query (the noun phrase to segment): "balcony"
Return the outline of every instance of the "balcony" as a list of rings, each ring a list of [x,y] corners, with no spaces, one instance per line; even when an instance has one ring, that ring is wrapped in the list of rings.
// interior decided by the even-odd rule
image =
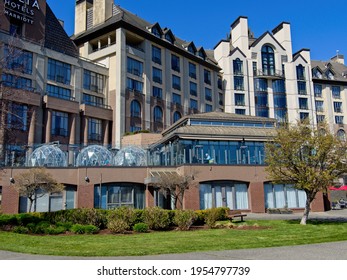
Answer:
[[[280,70],[269,71],[265,71],[261,69],[259,69],[254,73],[256,76],[257,77],[269,79],[284,79],[285,77],[284,72]]]

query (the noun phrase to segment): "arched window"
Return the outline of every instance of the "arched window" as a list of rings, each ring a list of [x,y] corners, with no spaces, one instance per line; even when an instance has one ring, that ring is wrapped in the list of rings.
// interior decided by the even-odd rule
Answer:
[[[175,113],[174,111],[173,118],[173,122],[176,122],[177,121],[182,117],[180,112],[176,111]]]
[[[346,134],[344,130],[340,129],[339,131],[338,129],[337,135],[338,139],[342,141],[346,141]]]
[[[136,100],[133,100],[131,103],[131,117],[134,117],[141,118],[141,107],[140,103]]]
[[[161,108],[162,107],[156,106],[154,109],[154,122],[157,122],[162,123],[163,121],[163,112]]]
[[[268,45],[264,45],[262,48],[261,53],[262,51],[262,66],[263,74],[266,75],[274,75],[275,73],[275,64],[274,51],[272,47]]]
[[[233,60],[233,67],[234,75],[243,75],[243,61],[242,61],[238,58],[235,60]]]

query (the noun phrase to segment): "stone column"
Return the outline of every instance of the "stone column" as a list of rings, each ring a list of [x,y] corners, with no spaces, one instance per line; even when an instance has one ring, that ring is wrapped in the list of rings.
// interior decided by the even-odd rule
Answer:
[[[88,122],[89,118],[86,116],[84,116],[83,119],[83,130],[84,128],[83,135],[83,145],[86,146],[88,145],[88,124],[89,126]]]
[[[108,120],[104,120],[103,123],[103,132],[104,136],[103,143],[104,146],[108,146],[109,142],[108,139],[109,141],[109,122]]]
[[[69,127],[70,135],[69,140],[68,159],[68,165],[73,165],[74,163],[74,155],[76,140],[75,142],[76,134],[76,114],[70,114],[69,123]]]
[[[51,137],[52,121],[52,111],[53,110],[49,109],[47,111],[47,120],[46,125],[45,142],[47,143],[51,142]]]

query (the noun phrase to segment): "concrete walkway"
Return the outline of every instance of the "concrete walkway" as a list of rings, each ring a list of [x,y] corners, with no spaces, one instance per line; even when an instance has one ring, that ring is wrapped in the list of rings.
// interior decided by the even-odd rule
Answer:
[[[149,256],[123,257],[90,257],[92,258],[80,257],[49,256],[24,254],[4,251],[0,251],[0,260],[86,260],[90,259],[105,260],[347,260],[347,241],[336,242],[316,244],[278,247],[267,248],[247,249],[220,251],[197,252],[180,254],[169,254]],[[347,222],[347,209],[341,210],[334,210],[322,213],[310,213],[310,219],[328,220],[333,221]],[[262,214],[248,213],[246,219],[253,219],[300,219],[303,213],[287,214]]]

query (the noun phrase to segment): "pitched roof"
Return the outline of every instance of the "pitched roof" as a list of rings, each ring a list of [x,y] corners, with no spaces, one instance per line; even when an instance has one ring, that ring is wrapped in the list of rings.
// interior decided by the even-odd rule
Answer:
[[[343,64],[336,62],[332,61],[328,61],[324,62],[324,61],[311,60],[311,65],[312,69],[316,68],[317,67],[321,70],[323,75],[321,79],[314,77],[313,78],[314,80],[331,81],[347,82],[347,66]],[[329,80],[324,74],[328,69],[332,71],[334,75],[334,80]],[[330,64],[330,66],[327,65]]]

